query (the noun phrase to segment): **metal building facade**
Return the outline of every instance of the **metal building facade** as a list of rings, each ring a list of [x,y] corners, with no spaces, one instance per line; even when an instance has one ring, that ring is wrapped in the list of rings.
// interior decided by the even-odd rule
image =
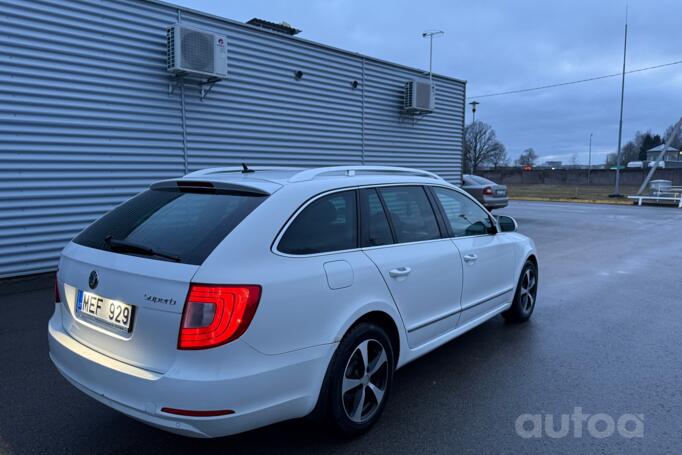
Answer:
[[[436,107],[433,113],[417,118],[402,114],[403,86],[407,80],[424,77],[424,72],[160,2],[133,0],[76,0],[0,1],[0,227],[0,278],[54,270],[60,249],[89,222],[155,181],[205,167],[235,164],[305,166],[364,163],[416,167],[434,171],[453,182],[460,181],[465,82],[435,74]],[[187,80],[178,85],[165,69],[166,55],[165,27],[176,22],[228,35],[228,78],[216,84],[202,101],[196,81]],[[293,77],[295,71],[304,72],[300,81]]]

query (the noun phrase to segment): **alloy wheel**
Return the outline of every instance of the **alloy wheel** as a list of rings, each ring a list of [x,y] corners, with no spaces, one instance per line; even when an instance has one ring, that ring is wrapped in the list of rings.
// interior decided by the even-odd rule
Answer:
[[[529,268],[525,272],[521,284],[521,306],[525,312],[529,312],[532,308],[535,302],[537,282],[533,269]]]
[[[341,394],[345,413],[349,419],[356,423],[364,423],[373,416],[382,403],[386,391],[388,376],[388,359],[383,345],[375,339],[369,339],[361,342],[355,349],[349,359],[344,372]]]

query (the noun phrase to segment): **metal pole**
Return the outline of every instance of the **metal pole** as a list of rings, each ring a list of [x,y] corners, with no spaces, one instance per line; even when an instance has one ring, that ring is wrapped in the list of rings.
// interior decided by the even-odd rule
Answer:
[[[468,104],[470,104],[472,108],[472,121],[471,125],[475,125],[475,116],[477,108],[477,105],[480,104],[479,102],[474,100]],[[474,174],[474,161],[473,151],[471,151],[472,155],[471,156],[471,165],[470,174]]]
[[[361,117],[362,121],[361,126],[361,164],[365,166],[365,124],[366,120],[365,115],[365,89],[364,91],[366,81],[365,78],[365,58],[363,55],[362,60],[362,70],[361,74],[362,78],[362,84],[361,88],[362,92],[361,103]]]
[[[180,87],[181,115],[182,143],[183,157],[183,167],[185,176],[188,172],[188,142],[187,138],[186,117],[185,97],[184,82],[184,77],[179,75],[178,79],[178,83]],[[179,24],[182,20],[182,11],[179,9],[177,9],[177,21]]]
[[[179,78],[180,89],[181,111],[182,144],[183,152],[183,159],[184,173],[187,174],[189,169],[188,166],[188,143],[187,136],[186,115],[184,81],[184,79],[181,75]]]
[[[439,30],[430,30],[422,33],[423,38],[429,37],[430,41],[429,60],[429,81],[432,82],[432,67],[433,45],[433,37],[438,36],[444,34],[444,32]]]
[[[623,197],[620,193],[620,175],[621,155],[622,133],[624,98],[625,71],[626,63],[627,39],[627,32],[628,28],[627,19],[627,3],[626,5],[626,18],[624,39],[623,65],[622,69],[621,88],[620,113],[619,124],[618,142],[617,155],[616,168],[615,191],[612,197]]]
[[[590,150],[587,155],[587,183],[589,186],[590,182],[590,174],[592,171],[592,133],[590,133],[590,146],[589,150]]]
[[[430,37],[430,49],[429,68],[429,80],[432,81],[432,60],[433,40],[433,34],[431,34]]]

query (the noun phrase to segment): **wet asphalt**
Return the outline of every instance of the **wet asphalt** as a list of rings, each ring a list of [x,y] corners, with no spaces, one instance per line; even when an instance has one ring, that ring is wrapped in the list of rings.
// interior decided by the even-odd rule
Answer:
[[[540,257],[540,283],[537,308],[530,323],[508,326],[499,316],[398,371],[387,409],[374,430],[356,440],[342,441],[304,420],[286,422],[236,436],[212,440],[187,439],[148,427],[95,402],[72,387],[53,368],[47,355],[46,324],[52,312],[53,284],[48,276],[0,284],[0,454],[49,453],[89,454],[98,453],[414,453],[680,453],[682,449],[682,210],[671,208],[552,203],[515,202],[500,212],[516,217],[521,231],[535,239]],[[561,433],[562,414],[570,425]],[[549,419],[554,423],[555,434],[545,426]],[[624,432],[618,429],[618,422],[625,424]],[[576,423],[577,412],[585,417]]]

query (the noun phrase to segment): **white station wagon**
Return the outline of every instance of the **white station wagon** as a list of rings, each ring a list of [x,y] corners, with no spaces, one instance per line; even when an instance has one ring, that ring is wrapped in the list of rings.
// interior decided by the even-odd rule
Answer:
[[[85,394],[140,421],[171,432],[198,437],[214,437],[237,433],[283,420],[310,415],[324,419],[344,435],[360,434],[377,422],[390,394],[395,370],[498,314],[513,322],[527,321],[535,307],[538,265],[533,241],[516,232],[516,223],[511,217],[494,217],[469,195],[430,172],[402,168],[353,166],[311,169],[247,168],[204,169],[177,179],[158,182],[94,222],[64,248],[59,264],[55,311],[48,326],[50,357],[63,376]]]

